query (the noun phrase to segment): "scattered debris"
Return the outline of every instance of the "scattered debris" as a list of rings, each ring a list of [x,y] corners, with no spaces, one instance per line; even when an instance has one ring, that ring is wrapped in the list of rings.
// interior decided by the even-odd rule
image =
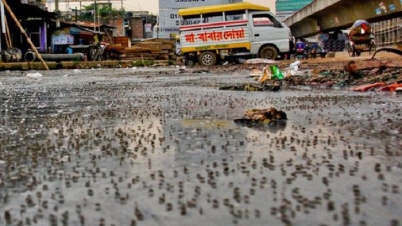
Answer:
[[[183,66],[179,68],[179,72],[182,73],[184,73],[186,69],[186,68],[187,67]]]
[[[253,59],[249,59],[244,62],[244,64],[278,64],[278,61],[267,59],[259,58],[255,58]]]
[[[207,73],[211,73],[211,71],[210,70],[202,69],[200,70],[195,70],[191,73],[199,73],[203,74]]]
[[[43,77],[43,75],[41,73],[37,72],[33,73],[28,73],[26,76],[26,77],[31,79],[35,79]]]
[[[281,85],[277,83],[271,84],[265,83],[267,84],[261,85],[252,85],[248,84],[242,85],[232,86],[228,86],[220,87],[219,90],[223,90],[240,91],[279,91],[281,87]]]

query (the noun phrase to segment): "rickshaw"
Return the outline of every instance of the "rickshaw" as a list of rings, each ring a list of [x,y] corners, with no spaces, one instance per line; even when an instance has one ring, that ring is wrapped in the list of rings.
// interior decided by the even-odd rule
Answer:
[[[348,37],[348,43],[347,47],[349,56],[351,57],[360,56],[362,52],[367,51],[368,51],[370,55],[375,52],[376,48],[376,46],[374,40],[374,34],[373,34],[371,26],[367,21],[363,20],[356,20],[349,32]]]

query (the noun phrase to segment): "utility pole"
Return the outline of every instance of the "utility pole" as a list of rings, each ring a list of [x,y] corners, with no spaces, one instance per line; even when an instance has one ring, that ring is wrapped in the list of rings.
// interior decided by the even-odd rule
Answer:
[[[55,0],[55,11],[57,14],[58,15],[56,21],[56,27],[60,27],[60,18],[59,18],[60,16],[59,11],[60,13],[59,8],[59,0]]]
[[[93,13],[94,21],[94,33],[96,30],[96,0],[94,0],[94,9]]]
[[[110,0],[108,0],[108,4],[109,10],[108,15],[110,20],[110,18],[112,10],[112,6],[110,2]]]
[[[1,29],[2,31],[0,35],[0,52],[2,49],[2,44],[1,46],[2,39],[1,41],[2,34],[6,34],[7,35],[6,33],[5,18],[4,6],[2,0],[0,3],[0,7],[1,13],[0,11],[1,16],[0,14],[1,20]]]

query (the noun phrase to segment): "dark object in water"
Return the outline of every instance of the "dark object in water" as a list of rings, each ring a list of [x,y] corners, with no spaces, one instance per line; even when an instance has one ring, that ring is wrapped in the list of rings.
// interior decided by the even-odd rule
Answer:
[[[242,91],[279,91],[281,87],[280,85],[276,84],[266,84],[259,86],[255,85],[251,85],[247,84],[248,85],[232,86],[220,87],[219,90],[223,90]]]
[[[249,125],[258,124],[270,124],[270,123],[279,121],[283,120],[287,120],[287,116],[285,112],[278,110],[274,108],[269,108],[267,109],[251,109],[246,112],[243,117],[244,118],[236,119],[234,121],[235,123],[245,125],[245,124]]]

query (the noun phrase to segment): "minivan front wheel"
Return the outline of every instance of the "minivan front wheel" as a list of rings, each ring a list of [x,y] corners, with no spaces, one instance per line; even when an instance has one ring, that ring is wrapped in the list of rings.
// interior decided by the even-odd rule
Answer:
[[[195,63],[194,57],[189,57],[185,59],[185,65],[189,67],[191,67],[195,66],[196,62]]]
[[[212,52],[202,52],[204,53],[200,54],[199,59],[199,63],[202,65],[207,66],[211,66],[216,64],[217,60],[217,55]]]
[[[272,46],[266,46],[262,48],[259,53],[260,58],[269,59],[275,60],[277,58],[278,54],[276,48]]]
[[[247,59],[242,57],[237,57],[239,58],[236,58],[237,63],[242,64],[244,64]]]

